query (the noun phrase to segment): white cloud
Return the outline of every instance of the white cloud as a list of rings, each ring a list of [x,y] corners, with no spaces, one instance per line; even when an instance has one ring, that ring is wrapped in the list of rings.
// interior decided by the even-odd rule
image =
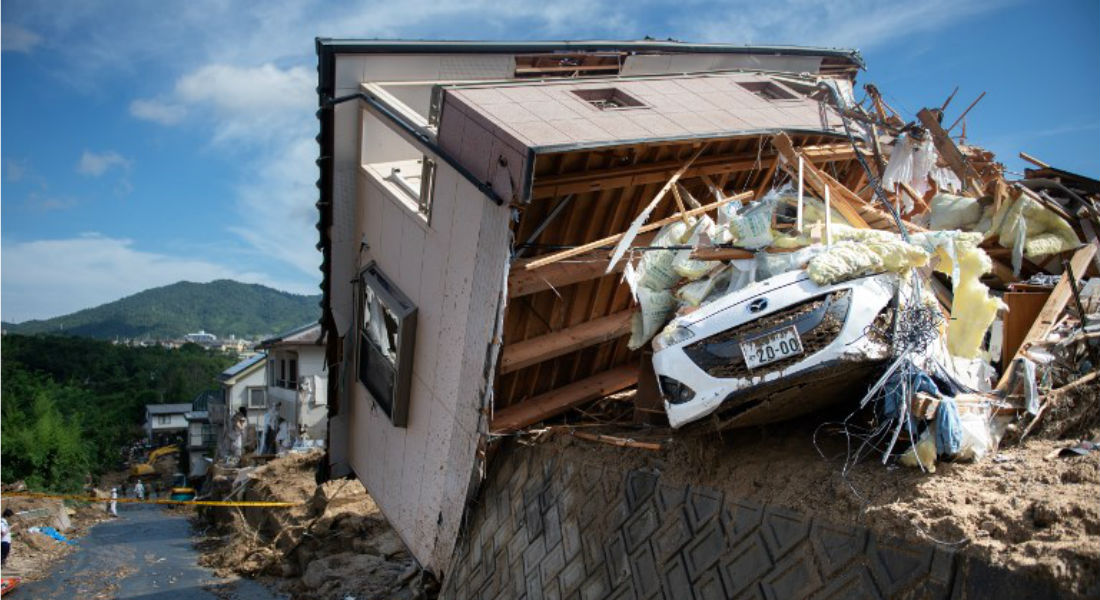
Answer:
[[[181,105],[154,99],[135,99],[130,105],[129,110],[130,114],[138,119],[156,122],[165,125],[174,125],[183,120],[187,113],[186,108]]]
[[[22,181],[28,172],[28,161],[22,160],[6,159],[4,165],[4,176],[6,181],[14,183]]]
[[[672,24],[678,34],[702,41],[760,44],[793,44],[807,46],[835,46],[860,49],[866,49],[946,27],[982,12],[987,12],[1003,6],[1005,2],[980,2],[976,0],[927,0],[923,2],[868,0],[821,2],[809,0],[774,0],[768,3],[746,2],[727,3],[722,10],[711,11],[711,17],[700,23],[694,16],[675,19]],[[697,15],[695,8],[703,9],[704,4],[692,4],[679,13],[685,15]]]
[[[316,286],[278,282],[265,274],[240,270],[203,260],[161,254],[136,249],[132,240],[106,237],[96,234],[87,234],[75,238],[8,243],[6,239],[2,249],[2,278],[3,320],[16,322],[52,317],[113,301],[149,288],[174,283],[182,280],[204,282],[226,278],[245,282],[258,283],[298,293],[317,294]]]
[[[15,24],[9,23],[3,23],[0,27],[0,49],[4,52],[12,51],[17,52],[28,53],[41,42],[41,36]]]
[[[114,151],[108,151],[101,153],[97,153],[85,150],[82,155],[77,165],[76,169],[78,173],[95,177],[99,177],[109,170],[116,167],[125,171],[130,169],[131,161]]]

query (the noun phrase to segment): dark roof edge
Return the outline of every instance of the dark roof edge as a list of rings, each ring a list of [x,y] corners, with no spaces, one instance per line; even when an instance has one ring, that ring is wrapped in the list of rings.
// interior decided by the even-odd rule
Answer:
[[[319,321],[314,321],[281,334],[261,341],[257,346],[265,349],[273,345],[277,344],[290,337],[305,332],[314,327],[318,327]],[[312,343],[320,345],[324,337],[324,330],[322,326],[320,337]]]
[[[644,40],[629,41],[605,40],[555,41],[498,41],[420,40],[349,39],[317,37],[316,41],[318,52],[323,47],[334,53],[429,53],[442,52],[465,53],[505,53],[571,51],[612,51],[616,50],[642,52],[764,54],[807,56],[823,56],[848,59],[862,69],[866,66],[858,49],[786,45],[742,45],[715,43],[691,43],[672,41]]]

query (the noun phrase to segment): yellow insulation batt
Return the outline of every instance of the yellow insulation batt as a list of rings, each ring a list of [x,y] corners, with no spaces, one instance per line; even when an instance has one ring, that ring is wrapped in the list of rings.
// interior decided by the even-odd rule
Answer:
[[[978,357],[983,338],[999,310],[1006,307],[1001,300],[990,295],[988,287],[980,282],[980,277],[992,270],[992,263],[988,255],[977,246],[981,241],[981,233],[930,232],[912,235],[912,240],[934,254],[933,265],[935,269],[953,277],[953,298],[951,310],[951,321],[948,327],[947,344],[949,353],[957,357],[970,359]]]
[[[1003,303],[989,294],[989,289],[978,279],[992,269],[991,259],[978,247],[983,234],[952,231],[941,231],[913,234],[909,244],[892,232],[837,226],[832,233],[837,242],[810,260],[806,270],[811,280],[820,285],[828,285],[865,275],[886,272],[904,273],[929,263],[930,256],[934,256],[934,267],[952,278],[954,285],[954,296],[947,334],[947,350],[956,357],[976,358],[985,334]]]
[[[918,246],[904,242],[898,235],[890,232],[870,229],[859,229],[836,225],[832,232],[835,243],[809,261],[807,272],[812,281],[820,285],[827,285],[865,275],[886,272],[903,273],[911,268],[926,265],[929,257],[925,250]]]
[[[997,236],[999,245],[1006,248],[1013,248],[1018,234],[1017,229],[1022,223],[1025,227],[1026,241],[1024,247],[1024,255],[1030,258],[1057,253],[1078,247],[1081,242],[1070,225],[1058,215],[1022,192],[1014,202],[1004,204],[993,217],[991,229],[986,233],[987,237]]]

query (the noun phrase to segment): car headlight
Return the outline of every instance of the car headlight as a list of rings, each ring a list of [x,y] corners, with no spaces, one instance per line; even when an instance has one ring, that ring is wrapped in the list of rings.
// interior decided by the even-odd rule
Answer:
[[[652,346],[656,353],[664,349],[690,339],[694,337],[694,333],[687,327],[673,322],[663,329],[654,339]]]

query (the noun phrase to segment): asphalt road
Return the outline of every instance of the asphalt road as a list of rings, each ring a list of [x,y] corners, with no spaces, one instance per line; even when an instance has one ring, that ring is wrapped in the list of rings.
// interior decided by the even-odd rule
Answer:
[[[185,516],[153,505],[119,504],[119,518],[96,525],[78,543],[78,549],[59,563],[48,578],[21,586],[10,595],[11,600],[29,599],[58,600],[104,600],[109,599],[138,600],[264,600],[284,598],[251,580],[218,578],[212,571],[197,564],[198,553],[193,546],[190,526]]]

